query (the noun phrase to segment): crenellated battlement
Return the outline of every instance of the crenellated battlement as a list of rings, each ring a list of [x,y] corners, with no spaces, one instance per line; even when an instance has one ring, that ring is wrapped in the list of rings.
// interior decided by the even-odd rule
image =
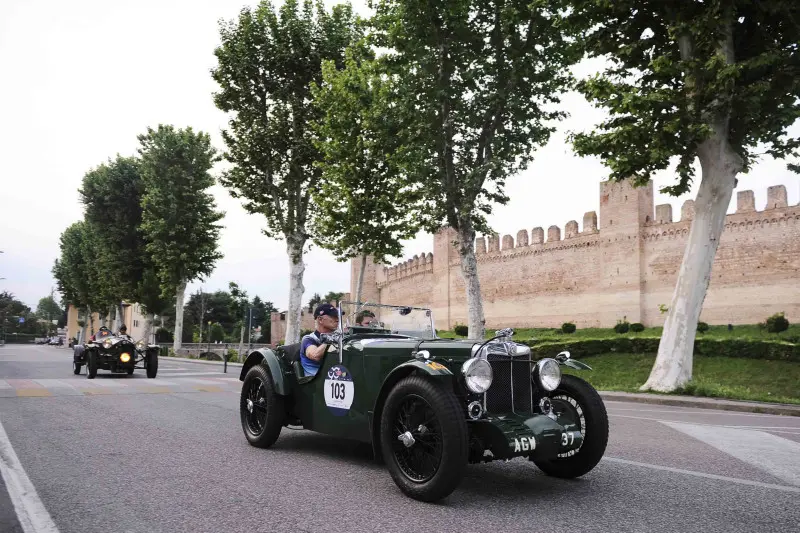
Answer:
[[[737,207],[735,212],[726,215],[724,231],[745,231],[800,222],[800,209],[796,209],[800,204],[793,206],[788,205],[786,188],[783,184],[767,188],[768,197],[763,210],[756,210],[755,203],[755,196],[752,190],[737,191]],[[647,225],[642,231],[642,238],[648,241],[663,238],[675,238],[688,236],[691,221],[695,213],[694,202],[688,199],[682,206],[682,215],[679,221],[672,222],[672,211],[670,203],[656,206],[656,216],[653,222]]]
[[[565,242],[581,237],[602,235],[605,228],[598,228],[598,219],[596,211],[588,211],[583,216],[583,230],[575,219],[565,223],[563,235],[559,226],[551,224],[546,231],[541,227],[535,227],[529,233],[527,229],[520,229],[515,235],[494,233],[486,236],[478,236],[475,241],[475,252],[481,262],[486,255],[499,254],[516,256],[533,254],[549,250],[558,250],[591,246],[597,239],[583,240],[573,243]],[[788,207],[787,192],[784,185],[770,186],[765,207],[762,211],[755,210],[755,196],[752,190],[737,191],[737,211],[726,216],[725,230],[740,231],[788,222],[788,217],[795,218],[800,215],[772,213]],[[682,203],[680,220],[673,221],[672,204],[656,204],[654,216],[647,215],[641,231],[641,239],[650,240],[667,237],[674,238],[688,235],[689,224],[695,215],[695,201],[690,199]],[[386,282],[415,275],[433,270],[433,253],[422,253],[392,266],[383,268]],[[451,258],[450,264],[459,264],[458,256]],[[609,227],[613,225],[613,219],[609,219]]]
[[[414,256],[407,260],[388,267],[384,266],[383,271],[384,274],[383,283],[424,273],[433,271],[433,253],[423,253]]]
[[[659,305],[669,303],[696,209],[694,200],[683,201],[676,221],[672,204],[655,205],[652,182],[636,189],[628,182],[601,182],[599,189],[599,208],[560,225],[520,229],[513,233],[477,235],[474,244],[488,328],[511,324],[521,327],[556,327],[568,320],[581,326],[610,327],[623,317],[649,325],[660,325],[664,318]],[[788,316],[800,316],[800,300],[795,283],[800,275],[800,205],[789,205],[785,186],[768,187],[766,202],[757,210],[753,190],[737,191],[736,210],[727,215],[701,320],[711,323],[755,323],[775,312],[785,311]],[[442,328],[466,321],[466,293],[454,231],[447,227],[433,235],[433,253],[421,253],[388,267],[368,261],[361,298],[384,303],[430,306]],[[351,262],[351,293],[358,280],[360,260]]]

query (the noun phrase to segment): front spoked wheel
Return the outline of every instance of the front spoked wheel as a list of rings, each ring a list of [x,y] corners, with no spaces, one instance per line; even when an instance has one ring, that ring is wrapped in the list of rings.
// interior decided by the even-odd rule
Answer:
[[[97,352],[91,351],[87,357],[87,379],[93,379],[96,377],[99,365]]]
[[[557,422],[570,431],[580,431],[583,436],[583,441],[578,449],[560,454],[554,459],[533,459],[534,463],[546,474],[561,478],[573,478],[581,476],[592,470],[603,457],[608,441],[608,416],[601,397],[589,383],[575,376],[563,374],[561,383],[551,396],[553,411],[557,416]]]
[[[406,495],[418,500],[432,502],[448,496],[461,482],[467,463],[467,430],[464,414],[452,390],[443,383],[425,377],[408,377],[398,383],[387,398],[381,418],[381,445],[382,453],[393,480]]]

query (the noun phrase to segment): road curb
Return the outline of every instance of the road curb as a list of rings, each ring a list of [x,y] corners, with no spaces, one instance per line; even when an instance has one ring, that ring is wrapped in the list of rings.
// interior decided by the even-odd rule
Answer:
[[[630,393],[611,391],[599,391],[602,398],[607,401],[617,401],[697,408],[779,415],[792,416],[800,416],[800,405],[770,403],[762,402],[738,401],[712,398],[654,394]]]
[[[224,362],[222,361],[214,361],[195,359],[176,357],[171,356],[165,357],[161,356],[160,359],[171,361],[185,362],[190,363],[197,364],[212,365],[223,366]],[[244,365],[242,363],[228,362],[227,365],[229,367],[235,367],[240,368]]]

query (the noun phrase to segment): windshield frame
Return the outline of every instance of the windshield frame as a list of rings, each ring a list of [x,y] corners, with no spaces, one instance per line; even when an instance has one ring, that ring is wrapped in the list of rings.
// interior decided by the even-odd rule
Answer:
[[[366,307],[373,307],[397,310],[407,309],[410,311],[424,311],[428,319],[432,338],[438,338],[436,332],[432,309],[425,307],[420,307],[404,305],[399,305],[383,304],[371,302],[362,302],[346,300],[338,300],[337,307],[339,318],[339,323],[336,332],[343,336],[345,335],[345,328],[343,319],[348,318],[343,309],[343,305],[348,305],[355,306],[356,312],[351,314],[355,315],[360,309]],[[412,338],[426,338],[423,336],[417,337],[405,334],[396,334],[392,333],[392,335],[400,335]]]

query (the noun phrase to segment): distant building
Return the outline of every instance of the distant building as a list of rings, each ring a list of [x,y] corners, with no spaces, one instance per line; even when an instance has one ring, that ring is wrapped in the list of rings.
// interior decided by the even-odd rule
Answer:
[[[127,302],[123,304],[123,317],[122,322],[126,325],[128,334],[137,341],[143,338],[145,331],[145,317],[140,304]],[[81,329],[78,322],[84,319],[83,313],[79,318],[78,309],[71,305],[68,307],[66,330],[68,339],[73,337],[82,340],[79,336]],[[98,313],[92,313],[91,321],[87,326],[86,333],[87,337],[98,330],[101,325],[101,319]],[[108,328],[113,328],[113,320],[107,317],[105,322]],[[151,335],[155,334],[155,328],[152,328]],[[152,337],[148,341],[153,341]]]

